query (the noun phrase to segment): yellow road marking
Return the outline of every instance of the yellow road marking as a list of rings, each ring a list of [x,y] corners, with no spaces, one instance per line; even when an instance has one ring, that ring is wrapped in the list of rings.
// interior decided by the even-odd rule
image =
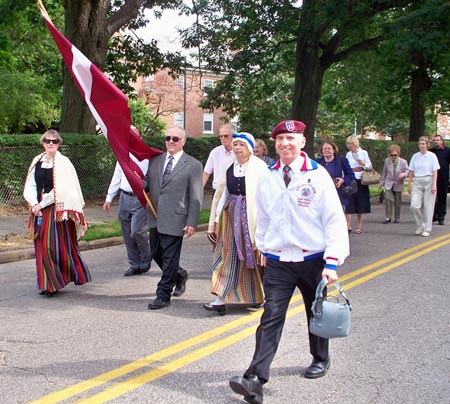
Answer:
[[[143,358],[83,382],[71,386],[65,389],[47,395],[28,404],[44,404],[57,403],[96,387],[156,362],[169,357],[227,332],[257,319],[262,315],[262,311],[258,311],[186,340]],[[255,333],[257,325],[253,325],[224,338],[197,349],[150,370],[109,387],[101,392],[76,402],[78,404],[107,402],[156,379],[206,357],[239,341]],[[384,264],[394,261],[393,263],[350,282],[345,284],[345,290],[348,290],[383,274],[389,271],[446,245],[450,244],[450,234],[446,234],[383,259],[340,277],[340,283],[367,272]],[[304,310],[304,304],[288,309],[287,317],[291,317]],[[301,300],[301,295],[292,297],[291,304]]]

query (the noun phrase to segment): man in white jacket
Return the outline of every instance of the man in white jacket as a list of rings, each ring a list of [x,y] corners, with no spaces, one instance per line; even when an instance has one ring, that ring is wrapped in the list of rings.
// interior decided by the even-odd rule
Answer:
[[[230,381],[230,386],[236,393],[241,394],[248,403],[263,403],[263,384],[268,381],[270,366],[278,347],[290,300],[297,286],[301,292],[309,325],[312,314],[311,308],[315,295],[315,291],[322,278],[327,278],[330,285],[338,279],[337,268],[349,254],[349,244],[346,222],[333,181],[326,170],[301,151],[305,144],[304,130],[305,126],[301,121],[281,121],[273,130],[271,136],[275,140],[277,152],[280,158],[259,180],[256,193],[257,227],[255,237],[256,246],[263,256],[265,266],[263,283],[266,300],[263,314],[256,335],[256,347],[253,359],[243,377],[233,377]],[[309,333],[310,352],[313,357],[311,365],[307,368],[304,377],[313,379],[324,376],[330,365],[328,349],[328,340]]]

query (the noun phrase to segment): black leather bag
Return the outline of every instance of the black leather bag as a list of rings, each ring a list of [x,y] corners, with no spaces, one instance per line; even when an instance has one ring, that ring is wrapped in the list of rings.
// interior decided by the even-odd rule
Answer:
[[[346,185],[342,185],[339,189],[341,189],[341,192],[343,196],[347,197],[351,195],[356,193],[358,189],[356,179],[354,179],[350,184]],[[344,173],[341,161],[339,156],[337,156],[338,162],[342,172],[342,178],[344,178]]]
[[[351,195],[356,193],[358,189],[356,180],[354,180],[348,185],[344,185],[340,187],[342,194],[347,197]]]

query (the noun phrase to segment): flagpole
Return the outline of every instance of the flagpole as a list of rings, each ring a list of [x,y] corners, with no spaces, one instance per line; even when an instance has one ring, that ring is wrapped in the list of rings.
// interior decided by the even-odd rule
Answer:
[[[53,25],[53,24],[43,4],[41,0],[36,0],[38,8],[39,8],[41,12],[48,21]]]
[[[157,214],[153,206],[153,205],[147,195],[144,189],[143,192],[143,193],[146,200],[148,204],[150,209],[155,217],[156,218],[157,218]]]

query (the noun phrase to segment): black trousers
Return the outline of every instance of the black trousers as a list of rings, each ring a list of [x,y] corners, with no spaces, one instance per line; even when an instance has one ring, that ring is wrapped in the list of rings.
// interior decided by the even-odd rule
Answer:
[[[263,280],[266,301],[264,307],[264,311],[258,328],[256,332],[256,343],[255,352],[251,363],[243,377],[253,374],[266,381],[269,380],[270,366],[278,348],[282,333],[290,300],[297,286],[303,297],[308,323],[308,328],[312,314],[311,309],[315,296],[316,289],[322,278],[322,273],[324,266],[323,258],[317,258],[312,260],[301,262],[279,262],[268,258]],[[309,333],[310,354],[317,360],[324,360],[328,359],[329,340],[314,335]]]
[[[157,228],[150,228],[150,238],[149,238],[152,257],[161,269],[162,273],[161,279],[157,286],[156,297],[164,301],[170,301],[172,291],[177,281],[179,271],[187,272],[179,267],[183,237],[181,236],[173,236],[159,233]]]
[[[447,198],[448,182],[448,178],[438,178],[437,183],[437,192],[435,205],[434,216],[434,220],[444,221],[447,211]]]

